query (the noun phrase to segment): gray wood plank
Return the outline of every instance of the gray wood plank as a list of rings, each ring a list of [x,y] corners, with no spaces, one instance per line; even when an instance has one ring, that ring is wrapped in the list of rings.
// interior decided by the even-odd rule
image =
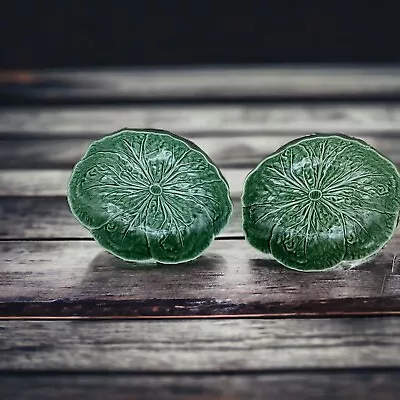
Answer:
[[[400,367],[400,319],[393,317],[378,318],[294,319],[191,320],[165,321],[0,321],[1,332],[0,349],[0,370],[5,372],[16,371],[77,371],[184,372],[275,371],[329,368],[377,368]]]
[[[56,139],[52,140],[40,139],[10,140],[0,140],[0,168],[26,169],[30,168],[59,169],[63,168],[70,169],[85,153],[93,139],[81,139]],[[206,152],[218,166],[228,168],[232,167],[246,168],[250,165],[256,165],[263,158],[288,141],[283,137],[243,137],[229,137],[197,138],[192,141]],[[400,145],[394,140],[389,138],[380,141],[380,147],[396,157],[400,161]],[[371,138],[370,142],[377,142]]]
[[[45,107],[36,108],[10,107],[0,109],[0,134],[10,136],[26,135],[54,136],[55,134],[72,136],[91,135],[95,137],[116,131],[126,126],[134,128],[156,128],[170,130],[178,134],[192,137],[202,135],[219,135],[225,133],[240,135],[248,133],[268,133],[278,135],[308,134],[314,132],[342,132],[355,135],[398,134],[400,123],[400,103],[379,103],[359,104],[355,103],[315,104],[300,103],[292,104],[182,105],[142,106],[122,105],[115,106]]]
[[[71,170],[44,169],[46,170],[21,169],[23,170],[0,170],[0,196],[66,196],[67,186],[68,180],[71,174]],[[221,172],[227,180],[229,184],[232,197],[240,197],[245,179],[251,168],[221,168]]]
[[[0,316],[32,316],[134,317],[224,315],[327,315],[400,313],[400,277],[398,253],[400,238],[399,234],[373,261],[349,270],[333,270],[316,273],[303,273],[286,269],[253,248],[245,240],[215,240],[202,256],[193,262],[175,265],[135,264],[122,261],[104,251],[93,241],[0,241]]]
[[[0,197],[0,239],[31,239],[46,238],[50,239],[59,238],[69,239],[84,238],[91,238],[90,233],[80,225],[71,213],[65,197],[35,197]],[[229,224],[226,228],[219,236],[225,237],[242,236],[243,234],[241,222],[241,206],[239,197],[234,199],[234,210]]]
[[[99,70],[99,69],[78,70],[28,71],[21,75],[9,75],[8,79],[20,84],[19,92],[26,98],[55,100],[60,99],[105,98],[128,99],[212,98],[259,97],[266,98],[286,97],[291,98],[320,96],[327,97],[337,95],[362,97],[384,95],[396,95],[400,93],[400,69],[397,65],[386,67],[373,67],[359,66],[355,67],[282,65],[273,67],[256,66],[240,67],[164,68],[148,68]],[[7,82],[7,76],[4,72],[1,76],[3,82]]]
[[[351,400],[355,399],[372,400],[397,400],[400,389],[400,372],[396,371],[341,371],[321,372],[315,371],[310,373],[302,372],[281,374],[277,373],[242,375],[179,375],[175,376],[165,375],[125,375],[121,374],[93,375],[61,375],[45,374],[26,375],[10,374],[0,376],[0,395],[3,400],[53,400],[57,398],[64,400],[125,400],[129,399],[152,400],[271,400],[321,400]]]
[[[74,138],[68,139],[49,139],[0,140],[0,168],[26,169],[33,168],[58,169],[62,168],[71,169],[76,162],[84,155],[93,138]],[[218,166],[224,168],[245,168],[254,167],[263,159],[291,140],[298,139],[300,135],[260,135],[250,136],[243,132],[242,136],[195,137],[191,140],[207,153]],[[368,136],[358,136],[374,147],[383,154],[396,163],[400,163],[400,139],[393,137],[377,136],[372,137]]]

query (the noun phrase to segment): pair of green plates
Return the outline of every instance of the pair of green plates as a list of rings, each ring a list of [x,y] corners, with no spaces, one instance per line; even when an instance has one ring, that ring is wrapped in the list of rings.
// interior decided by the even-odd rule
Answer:
[[[289,143],[261,162],[246,178],[242,199],[244,232],[249,243],[257,249],[274,257],[286,267],[303,271],[314,271],[360,263],[378,252],[391,238],[396,230],[400,207],[400,176],[395,166],[373,148],[362,141],[339,134],[314,134]],[[74,168],[68,186],[68,201],[72,212],[79,222],[89,230],[97,242],[114,255],[129,261],[141,261],[154,260],[161,263],[177,263],[192,260],[199,256],[228,223],[233,207],[227,182],[219,170],[206,154],[193,143],[167,131],[125,129],[92,143],[84,156]]]

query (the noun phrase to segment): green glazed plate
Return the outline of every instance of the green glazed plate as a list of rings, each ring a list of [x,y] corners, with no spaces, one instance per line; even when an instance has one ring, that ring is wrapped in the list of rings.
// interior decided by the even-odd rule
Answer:
[[[177,263],[191,260],[197,257],[209,246],[213,239],[227,224],[232,212],[232,202],[230,198],[228,184],[218,169],[206,155],[194,144],[167,131],[153,130],[124,129],[91,144],[86,153],[74,168],[68,184],[68,201],[72,212],[78,221],[89,230],[98,243],[113,254],[125,260],[134,261],[153,260],[164,263]]]
[[[313,271],[359,264],[378,252],[392,237],[397,227],[400,205],[400,176],[395,166],[373,148],[362,141],[339,134],[315,134],[289,143],[261,162],[247,177],[242,198],[243,208],[243,226],[246,237],[252,246],[265,253],[270,254],[287,267],[303,271]]]

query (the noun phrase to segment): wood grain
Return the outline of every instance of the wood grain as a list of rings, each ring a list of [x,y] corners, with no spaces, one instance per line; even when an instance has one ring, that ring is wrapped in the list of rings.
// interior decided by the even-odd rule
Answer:
[[[339,69],[257,68],[246,69],[99,71],[59,71],[30,73],[30,79],[14,87],[13,99],[50,105],[43,107],[2,107],[0,117],[0,399],[94,398],[120,400],[130,398],[225,399],[271,398],[288,399],[339,398],[398,399],[400,379],[400,319],[383,315],[400,315],[400,234],[373,260],[359,268],[305,274],[285,269],[238,238],[241,233],[239,198],[247,172],[263,158],[288,141],[315,131],[348,133],[364,139],[394,161],[400,164],[400,68]],[[235,199],[235,214],[229,227],[198,260],[181,265],[137,265],[121,261],[104,251],[71,216],[64,197],[72,165],[83,155],[90,141],[125,126],[169,129],[194,141],[222,167]],[[248,103],[244,100],[299,100],[320,98],[341,100],[335,103]],[[392,98],[392,103],[350,103],[356,96],[359,100]],[[89,105],[108,101],[137,102],[129,105]],[[0,94],[8,89],[1,78]],[[381,316],[377,318],[353,318],[357,316]],[[74,100],[88,105],[73,106]],[[54,105],[71,102],[66,108]],[[212,99],[226,104],[206,103]]]
[[[52,400],[56,398],[64,400],[84,399],[89,400],[203,400],[295,400],[349,400],[353,399],[374,400],[397,400],[400,389],[400,371],[381,371],[338,371],[322,372],[314,371],[310,373],[302,372],[278,374],[274,373],[243,375],[189,375],[151,375],[97,374],[62,375],[44,374],[27,375],[9,374],[0,375],[0,395],[3,400]]]
[[[231,104],[177,105],[165,104],[161,106],[151,105],[144,106],[122,105],[51,107],[5,107],[0,109],[0,136],[6,138],[24,135],[24,137],[34,136],[51,137],[55,135],[96,137],[113,132],[127,126],[133,128],[156,128],[170,130],[186,137],[231,135],[245,136],[256,133],[282,135],[303,135],[315,132],[342,132],[354,135],[398,135],[400,124],[400,104],[396,103],[377,103],[359,104],[355,103],[323,104],[318,103],[276,104]]]
[[[274,371],[328,368],[400,368],[400,318],[383,318],[335,319],[292,319],[270,320],[254,319],[232,320],[130,321],[0,321],[1,333],[0,350],[2,355],[0,359],[0,371],[64,371],[167,372],[209,372]]]
[[[63,168],[70,169],[85,153],[93,138],[58,139],[52,138],[51,140],[41,139],[9,140],[0,140],[0,168],[26,169],[30,168],[59,169]],[[208,154],[213,161],[220,167],[227,168],[253,168],[263,159],[291,140],[299,139],[299,135],[284,136],[274,135],[261,135],[251,136],[245,134],[241,136],[195,137],[191,140]],[[395,138],[376,135],[372,137],[362,137],[365,141],[396,163],[400,163],[400,141]]]
[[[32,197],[0,197],[0,239],[19,239],[40,238],[57,239],[62,238],[66,239],[87,238],[91,237],[90,233],[79,224],[72,214],[70,210],[65,197],[45,197],[36,196]],[[232,237],[243,236],[240,198],[234,198],[234,210],[229,224],[219,237]]]
[[[66,196],[68,180],[71,174],[71,170],[46,169],[44,170],[22,169],[20,170],[0,170],[0,196]],[[231,196],[237,199],[241,195],[243,187],[244,181],[251,168],[221,168],[222,173],[229,183]]]
[[[216,240],[202,256],[193,262],[166,266],[154,264],[140,265],[125,262],[103,251],[97,243],[90,241],[0,241],[0,317],[42,316],[67,317],[73,316],[90,317],[173,317],[214,315],[284,315],[288,316],[305,315],[313,316],[330,315],[400,313],[400,282],[398,252],[400,236],[397,236],[375,259],[364,265],[350,270],[333,270],[317,273],[303,273],[286,269],[253,248],[245,240]]]
[[[152,99],[225,99],[242,97],[253,98],[282,98],[321,97],[328,98],[334,96],[346,97],[393,96],[400,94],[400,70],[397,66],[389,67],[328,67],[288,65],[282,65],[274,67],[259,66],[235,67],[170,68],[122,69],[101,70],[95,69],[82,70],[26,71],[18,75],[2,73],[0,80],[4,83],[11,81],[14,87],[13,94],[26,98],[54,101],[64,99],[81,100],[86,98],[96,100],[104,98],[137,100]],[[5,84],[3,91],[8,90]]]

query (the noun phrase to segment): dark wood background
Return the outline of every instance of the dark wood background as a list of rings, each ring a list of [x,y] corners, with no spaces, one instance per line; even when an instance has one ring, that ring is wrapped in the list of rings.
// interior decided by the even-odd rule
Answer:
[[[400,61],[398,11],[396,1],[385,1],[378,4],[355,0],[349,1],[340,0],[328,2],[305,0],[298,2],[283,0],[213,1],[158,0],[142,1],[118,0],[114,2],[103,0],[74,0],[62,1],[40,0],[15,0],[3,3],[0,18],[0,57],[2,68],[28,68],[163,65],[282,63],[304,62],[357,63],[391,63]]]

